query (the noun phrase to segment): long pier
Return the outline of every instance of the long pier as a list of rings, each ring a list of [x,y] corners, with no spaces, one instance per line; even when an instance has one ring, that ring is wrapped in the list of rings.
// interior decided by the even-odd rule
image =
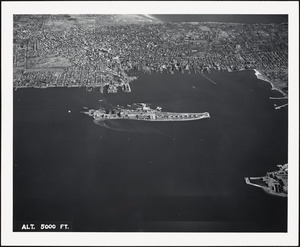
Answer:
[[[218,84],[211,79],[202,73],[200,73],[204,78],[208,80],[215,85],[216,85]]]
[[[288,105],[288,103],[280,106],[275,107],[276,110],[280,109]]]
[[[284,96],[286,97],[269,97],[269,99],[275,100],[279,100],[288,99],[288,97]]]

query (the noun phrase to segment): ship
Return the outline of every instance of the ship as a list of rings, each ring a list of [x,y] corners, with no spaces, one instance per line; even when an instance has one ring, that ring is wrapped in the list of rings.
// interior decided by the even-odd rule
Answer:
[[[269,194],[277,196],[286,197],[287,197],[288,193],[288,164],[284,164],[286,165],[277,165],[279,169],[276,171],[271,172],[267,172],[266,176],[258,177],[245,177],[245,182],[249,185],[261,188],[262,189]]]
[[[93,117],[96,120],[116,120],[121,119],[147,121],[186,121],[197,120],[206,118],[210,118],[210,114],[208,112],[198,113],[186,113],[166,112],[162,112],[160,106],[155,109],[151,109],[147,104],[144,103],[134,104],[133,107],[124,108],[118,106],[112,110],[109,110],[101,108],[97,110],[91,109],[87,111],[81,112]],[[132,105],[127,105],[130,106]]]

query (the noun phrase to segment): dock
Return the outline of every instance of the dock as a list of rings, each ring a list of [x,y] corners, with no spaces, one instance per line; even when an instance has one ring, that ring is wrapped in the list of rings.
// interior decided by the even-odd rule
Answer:
[[[275,107],[276,110],[280,109],[288,105],[288,103],[280,106]]]

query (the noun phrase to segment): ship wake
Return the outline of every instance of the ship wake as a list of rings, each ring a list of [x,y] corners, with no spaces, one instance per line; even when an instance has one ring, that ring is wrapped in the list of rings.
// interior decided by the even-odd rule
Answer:
[[[167,134],[162,131],[159,130],[153,126],[150,127],[146,122],[140,122],[132,120],[125,120],[127,121],[119,120],[94,120],[94,123],[102,127],[112,130],[117,131],[128,132],[132,132],[146,134],[155,134],[168,136]]]

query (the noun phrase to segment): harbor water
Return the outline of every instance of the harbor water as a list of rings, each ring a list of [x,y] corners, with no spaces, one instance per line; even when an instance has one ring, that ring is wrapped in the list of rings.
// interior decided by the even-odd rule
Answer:
[[[258,188],[245,184],[244,177],[260,176],[277,169],[276,164],[287,164],[288,118],[288,108],[284,107],[279,110],[275,110],[274,104],[285,104],[288,100],[272,100],[268,97],[280,97],[280,93],[271,89],[270,83],[258,80],[252,70],[237,72],[217,72],[206,74],[209,80],[199,74],[169,74],[163,73],[145,74],[133,72],[139,78],[131,83],[132,93],[101,94],[97,88],[89,92],[81,88],[18,89],[14,94],[13,163],[14,167],[13,188],[14,203],[13,216],[15,222],[22,221],[38,222],[45,221],[71,222],[73,231],[113,232],[126,231],[166,232],[181,231],[204,232],[287,232],[287,198],[270,196]],[[211,118],[194,121],[172,122],[155,122],[116,120],[94,122],[92,118],[79,112],[85,108],[94,109],[101,107],[112,108],[118,105],[125,107],[135,103],[148,103],[151,107],[161,106],[163,111],[178,112],[209,112]]]

